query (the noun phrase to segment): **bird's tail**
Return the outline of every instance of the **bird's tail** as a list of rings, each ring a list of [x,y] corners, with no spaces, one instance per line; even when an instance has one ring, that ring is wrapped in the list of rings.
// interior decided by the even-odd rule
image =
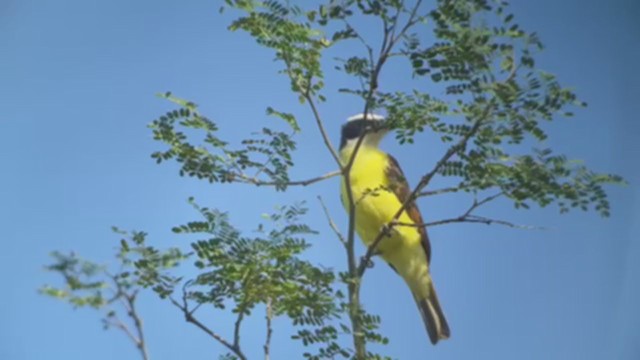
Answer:
[[[428,296],[423,299],[415,298],[417,304],[431,342],[434,346],[440,339],[446,339],[450,337],[450,330],[447,322],[441,308],[434,288],[432,282],[430,281],[429,286]]]

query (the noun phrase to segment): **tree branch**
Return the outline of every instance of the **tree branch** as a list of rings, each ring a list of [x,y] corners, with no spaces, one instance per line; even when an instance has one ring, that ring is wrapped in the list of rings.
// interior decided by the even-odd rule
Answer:
[[[115,312],[103,319],[106,325],[112,325],[120,329],[133,341],[140,353],[143,360],[148,360],[149,358],[148,352],[144,335],[143,322],[136,309],[135,303],[137,296],[137,289],[128,294],[126,289],[116,276],[105,271],[105,275],[111,279],[111,281],[115,287],[116,292],[113,298],[109,301],[110,303],[116,300],[119,300],[126,312],[128,317],[132,319],[135,330],[137,335],[134,335],[130,328],[119,318]]]
[[[439,195],[447,193],[452,193],[464,190],[466,188],[464,187],[457,186],[455,187],[451,187],[434,190],[428,191],[424,191],[420,192],[415,196],[418,197],[425,197],[430,196]]]
[[[320,203],[324,213],[330,226],[338,238],[341,243],[345,246],[347,246],[347,242],[335,223],[331,217],[327,208],[321,196],[317,197]]]
[[[240,332],[241,324],[244,318],[244,310],[242,307],[238,313],[234,326],[234,347],[239,349],[240,345]]]
[[[224,346],[236,355],[241,360],[247,360],[246,356],[243,353],[240,348],[231,343],[199,321],[193,314],[195,309],[190,311],[188,305],[186,297],[186,291],[183,287],[183,295],[182,299],[183,303],[181,304],[173,298],[169,296],[171,303],[183,312],[186,321],[194,325]]]
[[[420,226],[429,227],[453,223],[479,223],[483,224],[490,225],[494,224],[501,225],[513,228],[529,230],[540,230],[545,229],[542,227],[527,225],[516,224],[511,222],[474,215],[469,215],[465,216],[462,216],[455,218],[440,220],[423,224]]]
[[[309,94],[308,89],[303,96],[307,101],[311,109],[318,128],[321,134],[324,143],[326,148],[328,149],[338,166],[342,168],[341,162],[337,152],[333,146],[327,133],[322,120],[317,109],[312,96]]]
[[[457,217],[435,221],[433,222],[418,224],[412,223],[394,222],[394,226],[419,227],[428,227],[452,223],[460,223],[464,222],[471,223],[480,223],[489,225],[494,224],[502,225],[514,228],[523,229],[543,229],[540,227],[525,225],[520,225],[507,221],[489,218],[472,214],[477,208],[502,196],[506,193],[500,191],[499,193],[489,196],[479,201],[475,200],[469,208],[461,215]]]
[[[139,347],[140,341],[133,333],[125,323],[114,313],[108,316],[102,320],[106,326],[112,326],[118,328],[124,332],[130,339],[133,342]],[[147,357],[142,357],[145,359]]]
[[[243,180],[244,182],[258,186],[274,186],[278,185],[295,186],[307,186],[312,184],[318,182],[340,175],[341,171],[337,170],[323,175],[308,179],[304,180],[299,180],[282,183],[274,181],[266,181],[260,180],[254,177],[250,177],[244,174],[237,173],[233,175]]]
[[[138,314],[135,306],[135,302],[137,294],[135,291],[132,295],[126,295],[125,293],[125,298],[129,306],[129,310],[128,315],[133,319],[136,330],[138,335],[138,339],[137,346],[144,360],[148,360],[148,351],[146,346],[146,342],[144,336],[142,319]]]
[[[270,346],[273,329],[272,331],[272,319],[273,315],[272,308],[272,300],[273,299],[269,298],[266,305],[266,330],[267,328],[265,343],[263,347],[264,350],[265,360],[270,360]]]

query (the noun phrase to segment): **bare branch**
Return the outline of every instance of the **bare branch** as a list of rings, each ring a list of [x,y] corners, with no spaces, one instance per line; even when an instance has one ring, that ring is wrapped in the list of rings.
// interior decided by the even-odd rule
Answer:
[[[199,321],[193,314],[195,310],[189,310],[188,304],[186,296],[186,291],[183,287],[182,305],[172,297],[170,295],[169,299],[171,303],[183,312],[186,321],[194,325],[224,346],[236,355],[239,359],[243,360],[247,360],[246,356],[243,353],[239,347],[237,347]]]
[[[114,313],[110,315],[103,319],[104,324],[108,326],[112,326],[117,328],[123,331],[131,340],[133,342],[139,347],[140,341],[133,333],[125,323]]]
[[[338,238],[341,243],[346,247],[347,243],[344,237],[331,217],[327,208],[321,196],[317,197],[322,207],[324,213],[330,226]]]
[[[272,300],[273,299],[269,298],[266,305],[266,326],[267,330],[265,343],[263,347],[264,350],[265,360],[270,360],[270,346],[272,334],[273,333],[272,324],[273,311],[272,306]]]
[[[312,96],[307,92],[303,96],[307,101],[311,109],[318,128],[321,134],[324,143],[326,148],[328,149],[338,166],[342,167],[339,156],[337,152],[333,146],[327,133],[322,120],[316,106]]]
[[[132,320],[137,335],[134,335],[130,328],[119,318],[115,312],[103,319],[105,324],[114,326],[124,332],[134,343],[138,349],[143,360],[148,360],[149,358],[146,343],[144,336],[144,332],[142,320],[137,312],[135,304],[137,296],[137,290],[131,291],[127,294],[127,290],[115,275],[105,272],[105,275],[110,278],[115,288],[115,293],[112,299],[109,300],[109,304],[117,300],[119,301],[125,310],[128,317]]]
[[[508,221],[484,217],[472,214],[477,208],[504,195],[503,191],[487,197],[480,201],[474,200],[473,204],[465,211],[465,213],[457,217],[440,220],[421,224],[397,222],[397,221],[392,224],[395,226],[416,227],[429,227],[453,223],[479,223],[489,225],[495,224],[520,229],[533,230],[535,229],[540,230],[545,228],[536,226],[516,224]]]
[[[325,174],[320,176],[304,180],[299,180],[286,182],[282,183],[274,181],[266,181],[260,180],[255,177],[250,177],[244,174],[237,173],[233,176],[235,176],[247,183],[256,185],[257,186],[274,186],[278,185],[295,186],[307,186],[312,184],[318,182],[340,175],[341,171],[337,170]]]
[[[417,197],[425,197],[430,196],[439,195],[447,193],[452,193],[464,190],[466,188],[464,187],[457,186],[455,187],[451,187],[434,190],[428,191],[423,191],[417,194]]]
[[[401,1],[399,5],[396,9],[397,10],[392,21],[392,23],[389,31],[389,35],[390,39],[394,39],[395,37],[395,33],[398,26],[399,18],[401,14],[404,7],[404,1]],[[386,22],[385,25],[386,27]]]
[[[495,219],[474,215],[468,215],[466,216],[462,216],[455,218],[440,220],[423,224],[420,226],[429,227],[453,223],[479,223],[489,225],[496,224],[519,229],[532,230],[542,230],[545,228],[536,226],[526,225],[517,224],[507,221]]]
[[[148,360],[148,353],[144,336],[142,320],[138,314],[135,305],[135,300],[138,292],[135,292],[131,295],[124,295],[128,303],[130,311],[129,310],[128,315],[133,319],[136,330],[138,335],[138,339],[137,346],[142,355],[143,359]]]
[[[498,193],[487,197],[480,201],[478,201],[475,198],[473,203],[464,215],[466,216],[471,215],[472,212],[479,207],[485,204],[498,198],[499,197],[504,195],[505,193],[501,191],[501,192]]]

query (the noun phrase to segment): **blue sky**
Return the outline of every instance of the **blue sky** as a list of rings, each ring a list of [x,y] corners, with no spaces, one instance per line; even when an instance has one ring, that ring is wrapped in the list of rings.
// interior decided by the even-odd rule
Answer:
[[[263,114],[268,105],[297,114],[304,127],[294,177],[303,178],[335,169],[311,122],[310,112],[289,93],[286,78],[275,74],[278,68],[268,51],[257,47],[246,35],[229,33],[226,28],[232,16],[218,14],[215,1],[67,1],[3,0],[0,4],[0,160],[0,221],[3,250],[0,254],[0,282],[4,289],[0,298],[0,359],[135,359],[135,349],[120,332],[102,330],[96,312],[80,310],[38,295],[37,287],[59,280],[43,270],[51,250],[74,251],[98,262],[109,262],[117,242],[109,226],[147,231],[157,246],[186,245],[185,240],[170,234],[171,226],[197,218],[185,199],[194,195],[201,204],[228,210],[236,226],[250,231],[273,206],[307,198],[310,207],[309,222],[323,233],[314,238],[310,258],[328,266],[341,267],[344,256],[328,228],[315,197],[321,194],[341,228],[346,228],[336,179],[282,195],[263,188],[213,185],[177,176],[175,165],[156,166],[148,155],[161,147],[152,140],[147,124],[171,106],[153,95],[168,89],[201,105],[201,111],[218,122],[223,136],[234,140],[263,125],[281,125]],[[612,217],[604,220],[593,213],[578,212],[560,216],[554,208],[515,211],[510,204],[497,202],[482,210],[483,214],[548,228],[542,232],[473,225],[432,228],[433,274],[453,337],[433,348],[428,342],[411,297],[400,280],[385,266],[376,265],[365,280],[363,296],[367,309],[382,316],[391,343],[385,352],[398,359],[636,359],[640,357],[640,196],[639,141],[640,90],[636,64],[640,63],[640,6],[632,0],[598,1],[561,1],[520,2],[512,7],[521,26],[538,32],[547,48],[538,58],[539,67],[557,74],[563,83],[574,88],[589,107],[549,127],[549,145],[602,171],[622,174],[631,184],[611,189]],[[223,349],[191,326],[169,305],[149,294],[141,299],[152,359],[211,359]],[[438,145],[420,141],[411,146],[400,146],[388,138],[382,145],[400,161],[411,184],[438,158]],[[343,119],[363,109],[355,99],[328,92],[329,101],[320,108],[335,144]],[[431,221],[461,212],[471,199],[453,196],[420,201],[423,215]],[[243,342],[251,358],[259,358],[263,339],[261,314],[246,324]],[[285,320],[275,322],[274,359],[290,358],[289,328]],[[229,316],[217,314],[209,319],[212,327],[228,333]],[[342,78],[329,76],[331,90],[341,86]]]

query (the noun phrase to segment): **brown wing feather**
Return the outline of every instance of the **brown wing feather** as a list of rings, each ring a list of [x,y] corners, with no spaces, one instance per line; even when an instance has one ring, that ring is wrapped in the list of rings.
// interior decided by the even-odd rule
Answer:
[[[403,203],[410,197],[411,191],[407,181],[396,159],[392,156],[387,154],[389,161],[389,165],[386,170],[386,174],[392,184],[395,184],[390,188],[398,198],[401,203]],[[416,224],[423,224],[423,220],[419,210],[414,201],[411,201],[407,206],[405,210],[412,221]],[[430,262],[431,254],[431,249],[430,244],[426,230],[424,227],[418,227],[418,230],[421,236],[421,242],[427,257],[427,261]]]

